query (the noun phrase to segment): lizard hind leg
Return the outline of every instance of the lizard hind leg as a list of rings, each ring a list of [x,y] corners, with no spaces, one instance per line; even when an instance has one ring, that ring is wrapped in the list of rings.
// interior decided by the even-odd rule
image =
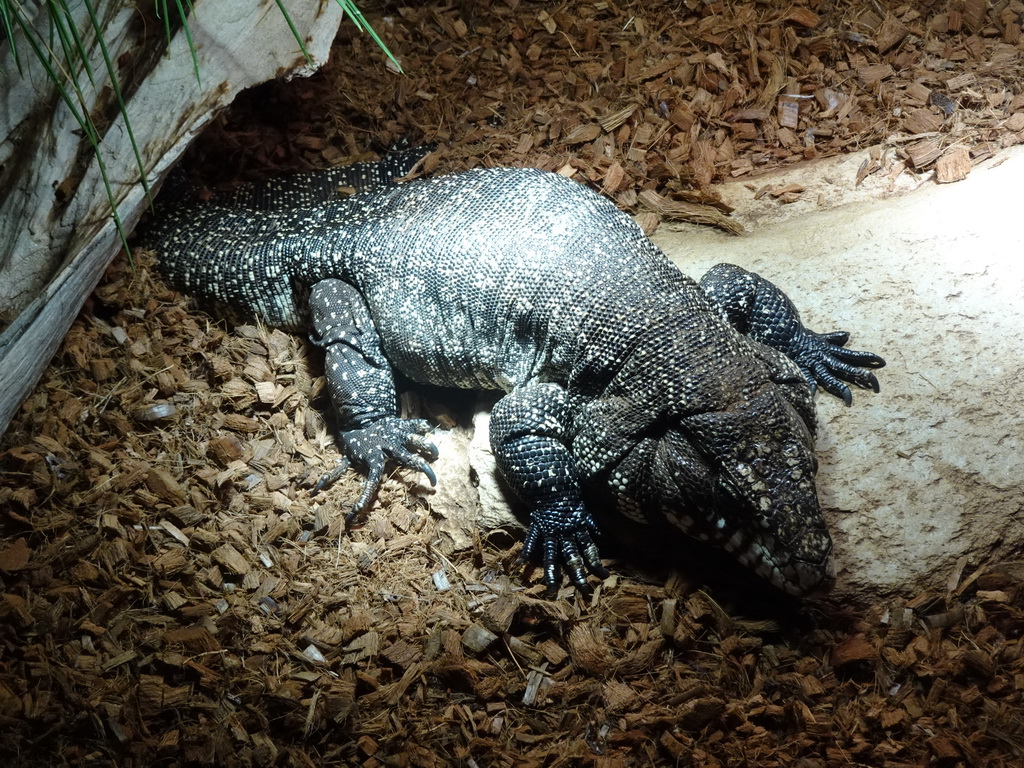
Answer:
[[[426,420],[399,418],[392,368],[384,355],[380,340],[364,299],[356,288],[341,280],[327,278],[312,287],[309,303],[315,333],[310,340],[325,350],[325,375],[342,434],[341,441],[346,460],[322,476],[313,488],[314,494],[329,486],[343,474],[350,461],[368,473],[361,493],[346,517],[346,523],[364,514],[371,506],[383,481],[385,469],[390,462],[421,472],[435,485],[436,477],[428,462],[437,457],[437,447],[425,437],[433,428]]]

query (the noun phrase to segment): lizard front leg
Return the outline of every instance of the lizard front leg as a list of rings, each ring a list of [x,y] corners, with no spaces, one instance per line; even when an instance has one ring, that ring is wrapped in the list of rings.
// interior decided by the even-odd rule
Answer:
[[[398,416],[396,392],[391,368],[383,353],[378,335],[363,297],[352,285],[340,280],[327,278],[312,286],[309,302],[314,330],[311,341],[325,350],[325,375],[333,404],[338,414],[344,453],[349,460],[366,469],[367,478],[359,497],[346,517],[347,523],[370,507],[380,487],[388,461],[423,472],[432,484],[436,484],[436,477],[424,457],[434,460],[438,449],[423,436],[432,429],[427,421],[402,419]],[[323,475],[312,490],[314,494],[333,483],[348,467],[343,463],[333,470]]]
[[[872,353],[844,348],[850,335],[846,332],[817,333],[806,328],[801,321],[798,310],[786,295],[775,285],[759,275],[731,264],[717,264],[701,278],[700,286],[736,329],[752,339],[782,352],[799,366],[813,392],[818,385],[850,405],[853,395],[845,382],[878,392],[879,381],[869,369],[883,368],[885,360]]]
[[[530,508],[530,522],[521,557],[524,562],[540,560],[544,569],[544,582],[551,597],[556,594],[561,582],[561,567],[565,566],[575,586],[585,593],[590,591],[586,578],[587,571],[603,578],[608,574],[601,564],[593,538],[598,532],[596,524],[583,504],[576,464],[569,450],[573,433],[572,402],[565,389],[553,383],[532,383],[516,389],[499,401],[492,412],[490,427],[490,440],[499,470],[516,494]]]

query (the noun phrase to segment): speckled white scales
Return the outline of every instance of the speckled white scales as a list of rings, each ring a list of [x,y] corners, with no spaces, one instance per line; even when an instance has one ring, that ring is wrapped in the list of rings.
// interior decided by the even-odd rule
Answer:
[[[172,208],[152,227],[148,238],[160,253],[162,269],[180,286],[206,304],[292,330],[314,329],[314,340],[326,349],[326,372],[348,455],[369,470],[368,484],[353,513],[369,507],[387,459],[431,473],[422,456],[432,457],[424,422],[404,422],[396,413],[392,367],[418,381],[467,388],[502,389],[509,393],[494,409],[491,438],[500,469],[533,512],[523,554],[543,559],[548,587],[556,585],[560,563],[582,588],[586,570],[601,574],[590,507],[609,505],[638,522],[670,521],[700,539],[718,542],[756,572],[789,591],[802,593],[828,580],[831,545],[814,494],[813,411],[808,383],[816,380],[843,397],[849,390],[837,378],[877,388],[874,376],[852,365],[878,366],[880,358],[840,348],[845,339],[805,331],[791,303],[766,280],[726,265],[711,271],[700,286],[673,267],[629,217],[604,198],[571,180],[531,169],[484,169],[389,186],[348,198],[331,194],[337,183],[364,189],[406,171],[415,154],[381,163],[277,182],[209,204]],[[751,338],[784,350],[790,360]]]

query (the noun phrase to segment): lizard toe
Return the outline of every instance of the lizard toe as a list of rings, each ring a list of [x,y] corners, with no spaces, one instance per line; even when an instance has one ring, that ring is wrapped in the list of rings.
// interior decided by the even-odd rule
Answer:
[[[843,346],[849,338],[848,332],[815,333],[806,330],[795,345],[797,350],[794,359],[802,369],[813,389],[818,386],[843,400],[847,406],[852,405],[852,393],[848,384],[879,392],[879,381],[870,370],[885,366],[885,360],[870,352],[848,349]]]
[[[351,522],[362,515],[370,508],[381,486],[387,464],[392,461],[401,466],[421,472],[426,476],[432,485],[436,485],[437,477],[427,461],[437,457],[437,447],[423,438],[423,433],[430,430],[430,423],[423,420],[405,420],[391,416],[342,434],[342,442],[345,458],[333,469],[323,474],[315,485],[310,495],[314,495],[334,483],[348,467],[350,462],[365,470],[367,475],[359,496],[352,509],[346,516],[346,521]]]
[[[438,455],[438,448],[433,442],[428,440],[423,436],[419,434],[412,434],[407,437],[405,444],[407,448],[416,452],[429,461],[433,461],[437,459]]]
[[[321,475],[310,491],[310,496],[315,496],[320,492],[330,487],[347,471],[351,464],[350,460],[346,456],[339,459],[334,467]]]
[[[345,517],[346,526],[350,526],[356,519],[360,518],[369,510],[378,493],[383,480],[385,463],[382,459],[369,465],[366,479],[364,482],[359,496]]]
[[[437,480],[436,475],[426,460],[422,456],[407,450],[402,449],[398,450],[388,450],[388,456],[398,464],[403,467],[421,472],[426,476],[432,486],[436,486]]]
[[[548,597],[556,596],[561,585],[563,569],[567,573],[574,586],[586,596],[593,590],[588,582],[588,573],[603,579],[608,576],[608,572],[600,562],[599,552],[591,534],[598,529],[588,513],[582,510],[575,510],[569,514],[559,511],[540,515],[536,514],[525,539],[519,560],[524,563],[539,562],[543,569],[543,581]]]

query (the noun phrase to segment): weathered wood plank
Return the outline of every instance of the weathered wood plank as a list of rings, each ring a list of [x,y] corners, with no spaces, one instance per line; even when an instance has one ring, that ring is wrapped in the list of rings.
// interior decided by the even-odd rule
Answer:
[[[120,246],[97,163],[92,161],[80,179],[72,174],[81,144],[77,122],[59,99],[23,38],[18,40],[24,74],[20,75],[6,48],[0,62],[0,167],[6,168],[0,188],[0,232],[0,325],[8,324],[0,338],[0,434],[38,379],[83,303]],[[310,74],[311,70],[281,15],[255,0],[233,3],[198,0],[189,19],[202,79],[197,83],[185,36],[179,32],[171,42],[169,54],[158,59],[127,104],[129,118],[152,183],[157,185],[197,133],[242,90],[275,77]],[[107,131],[100,146],[125,228],[130,230],[146,205],[124,119],[118,117]],[[324,1],[293,7],[291,15],[317,67],[324,62],[342,16],[337,2]],[[142,57],[140,43],[130,35],[134,11],[117,1],[103,4],[99,12],[113,59],[125,53]],[[94,89],[83,75],[90,111],[109,99],[100,76]],[[93,51],[94,71],[104,72],[98,51]],[[45,33],[46,17],[41,14],[35,24]]]

